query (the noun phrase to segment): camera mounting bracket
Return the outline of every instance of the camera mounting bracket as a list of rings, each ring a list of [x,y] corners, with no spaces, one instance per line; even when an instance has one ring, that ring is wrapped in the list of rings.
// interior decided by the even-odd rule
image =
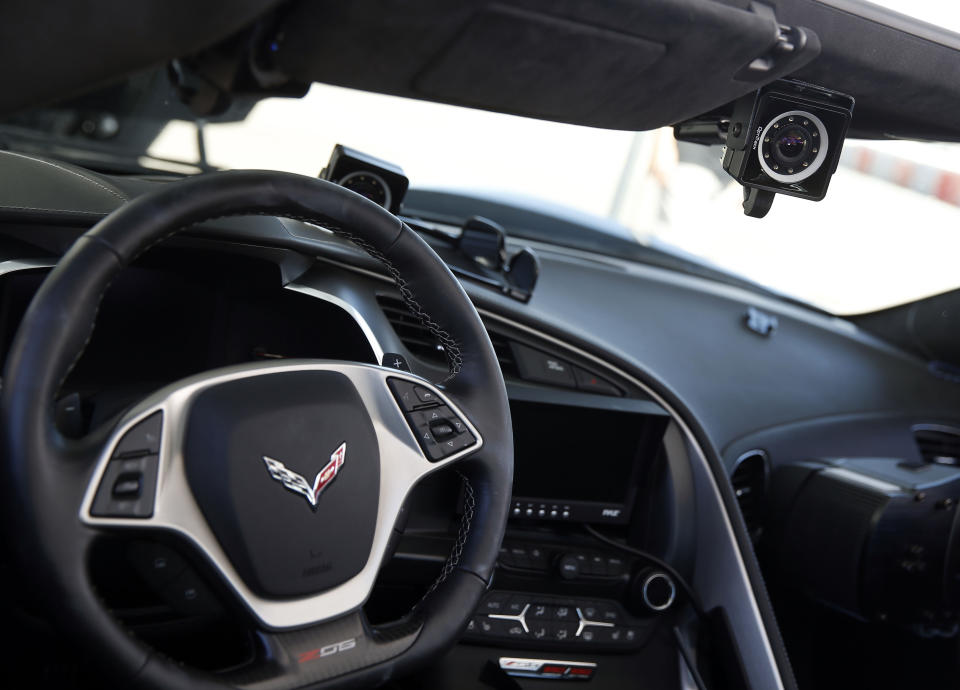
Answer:
[[[773,201],[776,196],[774,192],[751,187],[743,186],[743,204],[744,214],[750,217],[759,218],[764,218],[771,208]]]

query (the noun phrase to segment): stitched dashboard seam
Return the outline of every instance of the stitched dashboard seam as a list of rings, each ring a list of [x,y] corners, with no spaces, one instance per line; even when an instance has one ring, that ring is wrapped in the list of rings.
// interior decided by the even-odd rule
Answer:
[[[128,201],[128,197],[96,180],[81,173],[62,166],[50,161],[44,159],[27,156],[14,152],[7,151],[5,153],[23,158],[43,164],[73,175],[82,179],[109,193],[124,202]]]
[[[82,211],[70,209],[55,209],[21,206],[0,205],[0,211],[37,211],[55,213],[62,213],[86,215],[94,215],[102,218],[106,216],[108,212],[88,211]]]

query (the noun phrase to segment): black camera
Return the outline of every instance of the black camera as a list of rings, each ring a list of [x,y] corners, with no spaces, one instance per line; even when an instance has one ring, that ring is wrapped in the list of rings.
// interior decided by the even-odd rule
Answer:
[[[960,623],[960,512],[956,509],[960,483],[960,466],[936,463],[914,463],[895,458],[864,458],[820,459],[782,465],[772,474],[767,501],[779,509],[766,520],[763,550],[767,562],[813,598],[865,620],[883,621],[908,627],[925,636],[955,635]]]
[[[735,102],[728,129],[722,164],[724,169],[745,187],[744,210],[749,215],[761,217],[769,210],[775,192],[817,201],[824,198],[832,175],[837,167],[845,135],[852,116],[854,100],[851,96],[813,85],[793,80],[779,80]]]

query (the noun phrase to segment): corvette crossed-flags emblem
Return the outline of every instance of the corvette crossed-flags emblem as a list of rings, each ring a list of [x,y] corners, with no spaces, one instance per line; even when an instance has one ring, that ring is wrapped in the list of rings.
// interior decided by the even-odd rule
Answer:
[[[332,454],[329,461],[317,474],[312,485],[301,475],[287,468],[282,462],[264,455],[262,457],[272,478],[280,482],[284,487],[293,492],[303,495],[307,500],[312,508],[316,509],[319,497],[326,487],[334,480],[345,461],[347,443],[343,442]]]

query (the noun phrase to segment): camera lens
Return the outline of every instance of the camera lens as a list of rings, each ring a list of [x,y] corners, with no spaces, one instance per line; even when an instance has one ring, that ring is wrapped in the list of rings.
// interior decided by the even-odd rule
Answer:
[[[791,184],[799,182],[813,175],[823,165],[828,147],[828,134],[822,121],[810,112],[797,110],[783,113],[768,121],[761,133],[757,149],[761,167],[764,173],[775,181]]]
[[[797,159],[801,157],[808,145],[811,138],[809,132],[799,127],[791,127],[784,131],[777,140],[776,145],[781,158],[785,160]]]

